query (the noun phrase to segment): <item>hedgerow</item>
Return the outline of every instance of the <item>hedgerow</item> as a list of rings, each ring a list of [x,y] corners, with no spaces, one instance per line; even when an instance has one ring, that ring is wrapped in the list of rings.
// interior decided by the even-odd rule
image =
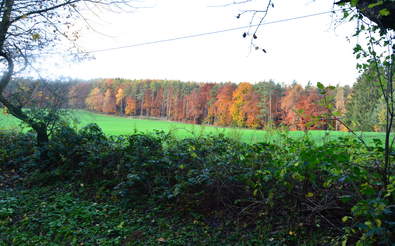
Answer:
[[[382,183],[381,166],[382,144],[378,140],[374,146],[365,146],[352,138],[342,138],[317,145],[307,137],[295,140],[284,135],[280,145],[267,143],[245,144],[220,135],[212,135],[183,139],[176,139],[166,132],[157,131],[149,134],[137,132],[129,136],[106,137],[98,126],[93,124],[78,131],[71,128],[63,127],[55,131],[47,148],[48,160],[39,160],[31,135],[1,135],[1,169],[4,174],[12,171],[20,178],[4,184],[25,187],[49,187],[68,184],[72,193],[83,199],[98,202],[110,201],[125,210],[138,206],[155,208],[173,212],[189,218],[198,218],[206,224],[210,230],[218,231],[218,226],[232,222],[232,226],[250,235],[263,230],[275,240],[290,243],[312,240],[318,235],[329,244],[388,245],[394,240],[395,208],[393,203],[395,194],[395,179],[392,172],[391,182],[387,187]],[[15,225],[24,221],[18,213],[10,212],[7,199],[0,203],[0,222],[12,218],[16,220]],[[25,232],[38,230],[34,221],[32,227],[24,227]],[[49,229],[39,228],[49,234]],[[20,233],[20,228],[10,233]],[[64,235],[60,238],[69,238]]]

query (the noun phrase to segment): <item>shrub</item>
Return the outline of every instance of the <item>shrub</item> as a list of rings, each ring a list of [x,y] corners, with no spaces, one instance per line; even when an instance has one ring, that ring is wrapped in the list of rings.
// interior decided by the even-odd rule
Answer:
[[[34,142],[34,136],[29,133],[25,134],[16,132],[0,132],[0,170],[4,170],[17,169],[26,164],[31,163],[34,154],[36,150]]]

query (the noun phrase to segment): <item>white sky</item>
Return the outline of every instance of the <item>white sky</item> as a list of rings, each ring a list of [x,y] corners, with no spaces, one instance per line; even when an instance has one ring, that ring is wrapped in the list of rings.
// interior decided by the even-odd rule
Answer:
[[[352,53],[353,43],[347,42],[346,35],[352,35],[354,25],[344,24],[334,30],[330,14],[292,21],[262,26],[258,34],[258,45],[267,50],[266,54],[261,51],[250,51],[250,39],[243,39],[242,34],[246,29],[193,38],[104,52],[94,53],[95,59],[76,64],[63,65],[52,70],[61,75],[86,79],[102,77],[119,77],[131,79],[169,79],[204,82],[241,81],[255,82],[272,79],[277,82],[288,84],[295,80],[303,85],[310,81],[314,84],[318,81],[328,84],[353,84],[358,76],[355,66],[356,61]],[[209,7],[231,2],[234,0],[150,0],[144,2],[144,6],[152,6],[152,8],[142,8],[132,13],[100,13],[100,19],[94,18],[92,24],[96,29],[106,35],[85,31],[81,33],[80,45],[86,50],[97,50],[208,32],[248,25],[251,19],[246,15],[239,19],[235,16],[244,9],[257,8],[258,5],[235,5],[227,7]],[[332,10],[332,0],[278,0],[265,20],[267,22]],[[255,0],[263,7],[267,0]]]

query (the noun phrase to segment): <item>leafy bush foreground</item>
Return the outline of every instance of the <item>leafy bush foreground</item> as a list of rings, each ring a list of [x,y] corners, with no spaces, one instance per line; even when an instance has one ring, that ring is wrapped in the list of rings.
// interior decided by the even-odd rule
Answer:
[[[317,145],[307,137],[297,140],[283,136],[280,144],[245,144],[220,135],[191,138],[179,140],[166,133],[158,131],[151,134],[136,133],[129,136],[106,137],[97,125],[90,125],[78,131],[67,127],[60,128],[55,131],[46,149],[38,149],[34,144],[34,135],[0,133],[0,245],[155,245],[163,243],[170,245],[337,245],[390,245],[394,241],[395,221],[395,174],[390,173],[390,183],[386,183],[381,161],[383,150],[379,140],[375,146],[366,147],[353,138],[343,138]],[[40,151],[48,152],[48,159],[40,160]]]

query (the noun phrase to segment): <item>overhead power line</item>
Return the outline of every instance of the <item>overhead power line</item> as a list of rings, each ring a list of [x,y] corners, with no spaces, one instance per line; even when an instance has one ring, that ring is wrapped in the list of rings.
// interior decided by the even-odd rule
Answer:
[[[301,16],[284,19],[272,21],[260,24],[256,24],[238,27],[220,30],[209,32],[188,35],[171,38],[145,42],[133,44],[122,46],[94,50],[83,52],[73,53],[76,54],[84,54],[104,52],[116,50],[136,47],[149,45],[168,42],[185,39],[194,38],[198,37],[212,35],[227,32],[239,30],[248,28],[261,26],[279,23],[291,21],[301,19],[323,15],[333,13],[340,10],[332,10],[328,11],[317,13]]]

